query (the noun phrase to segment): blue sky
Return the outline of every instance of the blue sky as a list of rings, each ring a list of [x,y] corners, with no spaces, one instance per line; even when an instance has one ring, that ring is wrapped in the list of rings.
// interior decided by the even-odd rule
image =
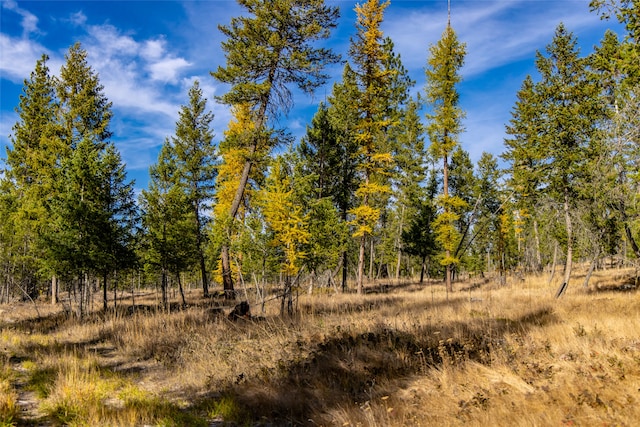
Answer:
[[[29,1],[1,0],[0,19],[0,158],[4,158],[12,127],[18,118],[15,112],[24,80],[34,68],[37,59],[44,53],[50,56],[49,67],[53,75],[58,73],[68,48],[78,40],[89,53],[89,64],[98,72],[106,95],[113,104],[112,136],[126,164],[129,177],[136,180],[136,188],[147,187],[149,165],[155,162],[159,148],[167,136],[172,135],[180,106],[187,102],[187,93],[194,80],[198,79],[215,117],[213,127],[216,142],[220,140],[230,118],[228,108],[215,103],[214,97],[226,91],[208,73],[225,63],[220,43],[223,39],[217,28],[242,12],[236,1],[220,0],[192,1]],[[589,12],[588,0],[485,0],[463,1],[452,0],[452,23],[461,41],[467,44],[466,64],[461,71],[464,80],[459,87],[462,108],[466,111],[465,131],[459,139],[475,163],[483,151],[499,155],[503,150],[504,130],[521,84],[527,74],[535,75],[534,61],[536,49],[542,51],[551,41],[556,27],[561,21],[578,38],[583,56],[590,53],[609,27],[621,34],[621,28],[614,22],[603,21],[594,13]],[[417,83],[415,90],[423,90],[425,83],[424,70],[430,45],[438,41],[446,24],[447,1],[392,0],[386,11],[383,26],[384,35],[392,38],[405,66]],[[298,139],[303,133],[318,105],[331,90],[331,81],[313,97],[296,94],[294,108],[280,122]],[[327,44],[346,58],[350,38],[355,32],[355,1],[328,1],[341,9],[340,23]],[[331,67],[334,81],[340,78],[343,66]]]

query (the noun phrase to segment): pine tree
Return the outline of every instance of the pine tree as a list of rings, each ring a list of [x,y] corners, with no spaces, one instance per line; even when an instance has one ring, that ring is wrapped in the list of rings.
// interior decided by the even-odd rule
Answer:
[[[142,219],[145,232],[145,262],[155,268],[161,269],[161,288],[163,305],[166,309],[168,303],[167,292],[169,274],[178,275],[192,265],[198,255],[194,243],[195,239],[193,221],[194,212],[185,188],[180,183],[176,155],[169,140],[166,140],[159,154],[157,163],[150,167],[150,182],[148,190],[143,190],[141,195],[140,202],[143,213]]]
[[[547,178],[551,197],[562,203],[565,222],[566,244],[566,261],[564,283],[568,284],[572,268],[573,252],[573,227],[571,211],[575,207],[577,187],[581,177],[587,172],[587,160],[596,154],[592,150],[598,128],[598,124],[604,117],[598,94],[598,87],[593,80],[588,78],[585,68],[585,60],[579,57],[576,38],[561,24],[557,28],[553,41],[547,48],[548,57],[538,53],[536,64],[542,79],[536,87],[540,97],[543,101],[541,114],[546,118],[544,123],[545,145],[548,150],[544,154],[549,166]]]
[[[323,70],[326,65],[337,61],[338,57],[325,48],[315,48],[311,43],[328,38],[331,29],[335,27],[339,9],[326,6],[323,0],[237,0],[248,13],[244,16],[233,18],[230,25],[218,27],[227,38],[222,44],[227,63],[211,73],[218,81],[231,85],[229,92],[219,98],[223,103],[233,106],[246,105],[255,124],[252,133],[248,135],[248,155],[244,163],[240,180],[230,207],[229,216],[233,221],[238,213],[252,168],[256,160],[256,154],[265,148],[269,149],[274,141],[265,134],[269,118],[276,118],[281,110],[286,112],[292,103],[289,85],[294,85],[307,92],[311,92],[326,80]],[[223,287],[227,296],[232,297],[234,293],[230,267],[228,247],[222,246]]]
[[[395,278],[399,280],[403,253],[402,246],[402,233],[407,227],[407,218],[413,215],[414,203],[419,197],[426,174],[426,155],[424,141],[424,129],[419,118],[420,100],[411,98],[410,91],[415,85],[415,81],[411,79],[408,72],[402,63],[400,55],[395,53],[393,43],[388,37],[383,44],[388,57],[384,68],[390,71],[390,79],[387,89],[387,114],[390,123],[385,129],[389,151],[393,154],[394,166],[390,179],[390,184],[393,190],[393,196],[383,205],[387,210],[381,215],[388,218],[387,227],[381,227],[382,252],[386,255],[386,260],[380,260],[385,265],[395,263]]]
[[[514,208],[518,210],[518,215],[523,227],[519,235],[519,239],[523,239],[523,232],[527,231],[533,235],[533,253],[535,254],[531,263],[535,271],[541,271],[542,263],[538,225],[538,211],[536,207],[542,198],[544,151],[543,140],[543,128],[541,118],[538,114],[540,106],[535,89],[535,85],[531,76],[527,76],[517,94],[517,100],[512,113],[512,117],[506,128],[506,133],[511,136],[505,139],[506,151],[500,156],[509,163],[509,179],[508,183],[516,202]]]
[[[137,236],[140,220],[138,208],[135,202],[134,189],[134,181],[128,181],[126,170],[120,154],[115,147],[113,143],[109,143],[100,158],[100,177],[102,193],[101,197],[103,208],[107,215],[107,226],[101,230],[101,238],[104,249],[103,261],[99,268],[103,274],[103,309],[107,311],[107,278],[109,273],[128,269],[136,267],[138,260],[135,250],[138,244]]]
[[[453,268],[459,261],[454,255],[460,236],[454,225],[459,218],[455,212],[458,207],[464,206],[464,201],[449,194],[449,159],[458,143],[458,136],[462,131],[462,119],[465,115],[459,106],[459,95],[455,86],[462,80],[458,73],[463,64],[466,51],[465,44],[460,43],[454,30],[449,22],[443,34],[436,45],[431,46],[426,73],[427,80],[426,97],[428,103],[431,107],[431,113],[426,116],[429,121],[427,129],[431,143],[430,150],[433,157],[442,160],[443,174],[443,193],[439,200],[439,205],[442,210],[435,222],[437,239],[444,249],[444,255],[440,262],[445,268],[445,278],[446,288],[448,292],[452,291],[451,275]]]
[[[340,221],[339,200],[342,189],[343,177],[341,173],[343,163],[349,161],[344,158],[345,147],[339,143],[339,131],[335,128],[327,104],[321,103],[310,125],[292,157],[294,166],[293,171],[299,203],[307,209],[310,238],[305,250],[307,254],[305,264],[314,278],[325,269],[337,267],[339,254],[346,249],[347,239],[346,221]]]
[[[38,61],[29,79],[24,81],[23,93],[20,97],[20,102],[16,110],[20,119],[14,126],[11,138],[12,146],[7,148],[7,170],[2,180],[11,181],[6,185],[12,190],[15,201],[9,220],[12,225],[14,235],[10,241],[20,246],[22,250],[11,252],[13,261],[21,265],[20,270],[27,276],[20,279],[35,286],[28,292],[35,292],[40,270],[44,270],[43,258],[42,237],[50,218],[46,202],[53,194],[58,159],[65,151],[65,147],[60,144],[57,135],[56,116],[58,107],[55,90],[55,80],[50,76],[47,64],[48,57],[44,54]],[[56,294],[55,289],[52,293],[54,304]]]
[[[334,202],[339,210],[341,222],[348,225],[348,214],[355,204],[355,192],[360,184],[357,168],[359,161],[358,151],[359,147],[355,137],[359,114],[358,108],[354,108],[354,103],[358,96],[358,88],[355,74],[347,62],[345,65],[341,82],[334,84],[331,95],[328,100],[330,105],[328,111],[330,121],[336,132],[337,142],[340,152],[340,163],[336,169],[339,179],[334,197]],[[349,261],[347,245],[351,242],[347,241],[343,244],[342,255],[342,290],[346,292]]]
[[[57,153],[54,191],[49,204],[50,224],[45,233],[48,255],[48,263],[53,271],[65,274],[76,286],[78,315],[82,316],[90,298],[90,289],[87,280],[91,273],[102,272],[106,279],[106,271],[117,268],[120,256],[133,253],[131,247],[135,213],[132,184],[126,182],[126,176],[119,154],[110,141],[111,133],[109,125],[112,116],[111,104],[105,96],[97,74],[87,62],[87,53],[78,43],[69,48],[56,88],[59,105],[56,126],[60,126],[56,142],[62,149]]]
[[[193,212],[194,242],[195,252],[198,257],[204,297],[209,295],[209,286],[204,254],[206,241],[205,228],[207,224],[205,213],[209,208],[214,196],[214,186],[216,175],[216,148],[212,141],[213,137],[210,125],[214,117],[212,113],[206,111],[206,98],[204,98],[197,79],[189,91],[189,103],[181,107],[175,130],[175,137],[171,138],[172,149],[175,154],[177,173],[179,184],[184,188]]]
[[[607,202],[608,211],[612,206],[616,210],[626,238],[636,256],[640,258],[640,241],[637,224],[640,213],[634,207],[639,196],[634,189],[640,180],[635,172],[639,166],[636,159],[640,158],[640,127],[637,112],[640,108],[640,85],[637,84],[640,79],[640,56],[634,54],[635,50],[639,51],[637,38],[635,42],[632,33],[626,35],[622,43],[612,31],[607,31],[600,45],[596,46],[589,62],[591,69],[602,86],[603,95],[609,110],[609,117],[604,128],[604,144],[607,148],[608,156],[601,159],[597,164],[606,175],[616,174],[615,180],[609,180],[604,198]],[[624,22],[624,16],[619,11],[619,18]]]
[[[429,272],[429,266],[427,260],[436,253],[439,248],[436,239],[434,227],[437,214],[437,208],[435,204],[435,199],[437,192],[438,183],[434,173],[432,174],[424,193],[416,202],[417,208],[413,214],[409,217],[408,228],[402,231],[402,240],[404,245],[404,249],[408,254],[419,257],[421,270],[420,275],[420,284],[424,283],[424,275]]]
[[[365,3],[356,6],[357,20],[356,24],[357,34],[351,41],[349,54],[353,61],[356,80],[359,91],[355,106],[360,116],[356,124],[355,140],[359,147],[358,155],[360,160],[357,166],[362,179],[356,193],[360,204],[350,210],[355,228],[354,237],[359,238],[359,252],[357,272],[357,293],[363,293],[365,248],[367,241],[372,235],[381,213],[379,197],[390,193],[388,172],[393,163],[393,157],[384,135],[385,128],[391,124],[387,111],[387,91],[392,72],[385,68],[389,54],[384,48],[381,27],[385,10],[389,3],[376,0],[369,0]]]
[[[476,178],[474,174],[474,166],[471,160],[468,152],[457,146],[451,155],[451,159],[449,167],[449,194],[463,202],[453,210],[457,217],[454,225],[460,237],[456,245],[456,249],[453,256],[463,262],[465,254],[463,248],[468,247],[467,243],[471,237],[470,233],[475,221],[478,204],[483,196],[474,192],[477,185]]]

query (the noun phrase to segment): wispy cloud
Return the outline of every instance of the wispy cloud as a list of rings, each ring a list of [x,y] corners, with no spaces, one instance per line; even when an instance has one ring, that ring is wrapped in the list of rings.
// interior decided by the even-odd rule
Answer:
[[[551,41],[555,29],[561,21],[572,31],[580,31],[599,25],[599,19],[596,15],[587,13],[585,2],[566,1],[556,2],[533,2],[529,0],[499,1],[477,1],[454,4],[451,17],[451,23],[461,42],[466,43],[468,52],[463,73],[467,78],[524,58],[532,58],[536,50],[540,50]],[[408,13],[399,13],[402,9],[395,11],[389,9],[384,25],[385,33],[393,39],[397,49],[402,55],[403,61],[408,68],[413,69],[424,68],[429,54],[427,48],[439,40],[447,22],[447,14],[446,7],[435,8],[433,2],[425,2],[423,8],[414,8]],[[585,8],[585,14],[575,14],[575,7]]]
[[[30,33],[39,32],[38,27],[38,18],[33,14],[27,10],[22,8],[18,6],[17,2],[13,0],[4,0],[1,7],[9,11],[15,12],[17,14],[21,17],[21,26],[23,30],[23,36],[28,36]]]
[[[3,78],[6,78],[15,83],[20,83],[29,76],[34,67],[36,62],[47,50],[43,47],[29,40],[11,37],[4,34],[0,34],[0,72]]]

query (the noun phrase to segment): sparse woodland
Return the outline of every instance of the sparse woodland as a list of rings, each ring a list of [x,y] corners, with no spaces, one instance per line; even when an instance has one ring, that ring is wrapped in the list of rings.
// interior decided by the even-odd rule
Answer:
[[[215,100],[228,106],[233,116],[224,133],[211,128],[213,116],[197,80],[149,172],[149,186],[137,195],[111,134],[111,105],[82,45],[70,46],[60,72],[52,76],[44,54],[25,81],[0,181],[0,426],[43,425],[181,426],[242,425],[483,425],[638,425],[640,419],[640,302],[637,294],[640,260],[640,5],[637,0],[592,0],[591,11],[623,25],[625,34],[605,33],[593,52],[581,53],[571,30],[561,23],[535,59],[536,72],[521,83],[500,158],[485,152],[475,165],[458,140],[465,127],[458,89],[467,48],[448,22],[438,43],[425,47],[425,81],[414,82],[380,26],[389,3],[371,0],[358,4],[354,33],[344,58],[322,46],[337,24],[338,8],[321,0],[237,0],[247,12],[221,27],[226,63],[210,73],[229,90]],[[342,62],[345,67],[299,141],[295,142],[281,120],[300,91],[310,94],[327,83],[328,69]],[[239,301],[248,301],[251,312],[233,310]]]

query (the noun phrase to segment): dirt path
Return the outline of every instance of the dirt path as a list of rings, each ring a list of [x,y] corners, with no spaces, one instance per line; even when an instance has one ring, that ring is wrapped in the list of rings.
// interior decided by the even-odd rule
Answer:
[[[35,392],[28,389],[28,371],[22,366],[22,362],[26,359],[13,356],[9,360],[10,367],[14,374],[12,385],[18,394],[17,404],[20,409],[19,419],[17,421],[17,426],[32,426],[45,427],[53,425],[46,419],[46,415],[39,410],[40,401]]]

